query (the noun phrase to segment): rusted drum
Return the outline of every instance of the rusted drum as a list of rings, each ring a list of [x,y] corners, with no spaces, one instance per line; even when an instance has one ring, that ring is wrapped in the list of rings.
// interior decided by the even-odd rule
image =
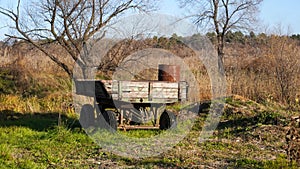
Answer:
[[[176,65],[170,65],[160,64],[159,67],[158,76],[158,80],[161,81],[178,82],[180,81],[180,66]]]

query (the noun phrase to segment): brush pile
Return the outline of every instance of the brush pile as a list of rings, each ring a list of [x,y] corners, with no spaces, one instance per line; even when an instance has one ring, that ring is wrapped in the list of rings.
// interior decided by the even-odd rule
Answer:
[[[300,116],[293,116],[291,120],[290,127],[286,135],[286,142],[287,144],[286,149],[287,157],[290,162],[295,161],[300,165]]]

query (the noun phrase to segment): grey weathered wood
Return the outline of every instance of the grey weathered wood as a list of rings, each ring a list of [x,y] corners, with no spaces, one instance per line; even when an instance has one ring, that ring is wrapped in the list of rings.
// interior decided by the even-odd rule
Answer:
[[[136,103],[172,103],[187,99],[187,88],[186,83],[180,82],[174,82],[152,81],[128,81],[106,80],[84,80],[76,82],[76,90],[77,94],[80,94],[92,96],[94,93],[96,97],[121,101]]]

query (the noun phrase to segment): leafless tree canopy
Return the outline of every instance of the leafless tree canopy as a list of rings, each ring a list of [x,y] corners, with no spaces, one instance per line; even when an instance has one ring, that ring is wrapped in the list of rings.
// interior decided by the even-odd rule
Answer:
[[[53,61],[66,71],[67,74],[72,78],[72,65],[60,56],[55,55],[47,49],[47,45],[51,43],[57,44],[63,48],[73,62],[76,61],[81,65],[85,65],[84,61],[78,61],[78,57],[84,43],[104,27],[113,22],[120,15],[129,10],[139,10],[146,11],[152,9],[154,3],[147,0],[146,1],[142,0],[43,0],[36,2],[25,8],[21,5],[21,0],[18,0],[18,4],[16,9],[9,9],[4,7],[0,7],[0,13],[6,16],[12,20],[14,24],[12,27],[19,33],[15,35],[5,35],[11,38],[17,38],[29,42],[44,53]]]
[[[190,12],[189,17],[193,18],[195,23],[200,26],[210,26],[217,36],[218,41],[218,45],[217,47],[219,56],[222,62],[224,54],[223,47],[224,49],[224,38],[226,34],[229,30],[247,30],[252,28],[256,20],[256,15],[259,11],[258,6],[263,0],[178,0],[180,3],[182,8],[186,8]]]

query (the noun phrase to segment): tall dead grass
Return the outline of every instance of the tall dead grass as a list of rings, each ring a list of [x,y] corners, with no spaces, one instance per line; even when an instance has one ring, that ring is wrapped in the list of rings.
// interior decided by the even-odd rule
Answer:
[[[228,57],[226,61],[227,63],[226,68],[227,78],[229,83],[230,93],[241,95],[254,100],[258,101],[271,100],[283,103],[284,104],[295,104],[300,92],[300,62],[300,47],[298,42],[283,36],[270,36],[265,44],[261,44],[255,47],[256,52],[252,53],[246,52],[252,50],[248,48],[254,48],[253,46],[249,46],[244,49],[246,53],[240,52],[242,54],[237,57]]]
[[[12,111],[20,113],[42,113],[40,112],[49,113],[71,113],[72,109],[71,102],[72,104],[72,99],[71,94],[67,93],[63,93],[59,92],[60,93],[54,93],[50,94],[45,97],[41,98],[35,97],[37,96],[27,97],[25,98],[19,95],[0,95],[0,100],[1,104],[0,108],[0,112],[10,110],[8,111]]]
[[[227,87],[227,95],[240,95],[249,98],[253,100],[262,102],[266,100],[271,100],[280,102],[284,104],[295,104],[300,95],[300,50],[299,41],[293,40],[288,37],[275,35],[265,37],[266,39],[244,44],[234,43],[226,44],[225,68]],[[61,92],[71,92],[71,83],[66,74],[42,54],[31,47],[22,45],[14,48],[2,48],[0,52],[2,63],[2,67],[9,65],[11,69],[17,70],[18,74],[17,79],[24,88],[26,86],[35,89],[39,88],[43,89],[44,97],[57,91]],[[191,51],[183,46],[175,47],[171,46],[169,50],[174,54],[182,58],[189,68],[196,80],[199,88],[197,93],[191,92],[194,98],[198,97],[199,100],[207,100],[212,98],[211,80],[208,74],[207,69],[204,64],[192,57],[186,55],[192,55]],[[143,45],[147,47],[155,46],[155,41]],[[31,111],[29,104],[22,107],[27,111]],[[34,111],[39,111],[38,105]],[[104,74],[107,79],[109,75]],[[19,102],[28,102],[24,100]]]

